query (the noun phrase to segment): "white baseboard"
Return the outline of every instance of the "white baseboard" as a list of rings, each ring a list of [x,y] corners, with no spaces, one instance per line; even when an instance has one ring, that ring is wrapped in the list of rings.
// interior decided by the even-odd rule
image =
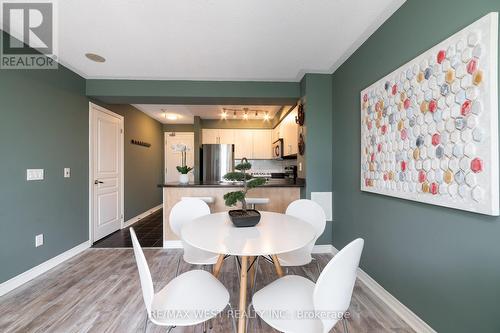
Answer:
[[[364,271],[360,268],[358,268],[358,279],[362,282],[393,311],[415,331],[421,333],[438,333],[424,321],[386,290]],[[334,247],[332,245],[332,254],[335,255],[339,251]]]
[[[46,272],[63,262],[80,253],[90,247],[90,240],[80,244],[34,267],[10,279],[0,284],[0,296],[5,294]]]
[[[154,213],[163,207],[163,203],[159,205],[154,207],[124,222],[122,229],[125,228],[129,227],[135,223],[148,216]]]
[[[329,244],[325,245],[314,245],[312,252],[313,254],[332,253],[333,253],[334,249],[335,248],[331,245]]]

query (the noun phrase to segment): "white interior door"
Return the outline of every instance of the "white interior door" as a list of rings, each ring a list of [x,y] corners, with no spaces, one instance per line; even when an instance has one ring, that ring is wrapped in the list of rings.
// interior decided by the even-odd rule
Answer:
[[[172,149],[172,145],[180,144],[184,144],[188,147],[189,151],[187,152],[186,159],[187,166],[194,167],[194,132],[182,132],[184,133],[174,132],[176,133],[170,132],[172,133],[165,133],[166,138],[165,153],[165,166],[166,170],[165,177],[167,183],[172,182],[179,182],[179,173],[176,168],[176,167],[181,165],[181,153],[177,152]],[[194,174],[192,170],[189,174],[190,181],[194,181]]]
[[[95,105],[91,104],[90,110],[91,114],[90,134],[91,136],[90,144],[91,154],[91,176],[90,181],[91,185],[91,209],[93,242],[94,242],[121,228],[123,220],[123,117]]]

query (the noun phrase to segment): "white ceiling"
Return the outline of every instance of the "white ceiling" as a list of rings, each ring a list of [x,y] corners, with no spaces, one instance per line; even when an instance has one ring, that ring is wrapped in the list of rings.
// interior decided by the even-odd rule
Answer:
[[[254,119],[263,120],[265,112],[267,112],[271,120],[282,107],[282,106],[243,105],[180,105],[150,104],[134,104],[133,106],[157,120],[165,124],[193,124],[194,116],[199,116],[203,119],[220,119],[224,109],[226,109],[227,115],[227,119],[235,119],[239,120],[243,119],[244,108],[248,108],[248,119],[250,120]],[[177,116],[175,120],[168,119],[169,116]],[[236,114],[235,118],[233,110],[238,110]],[[258,115],[255,114],[257,110]]]
[[[176,0],[54,0],[58,3],[59,39],[59,61],[86,78],[216,80],[299,81],[304,73],[331,73],[385,21],[406,0]],[[93,63],[83,55],[89,52],[99,54],[108,60],[104,63]]]

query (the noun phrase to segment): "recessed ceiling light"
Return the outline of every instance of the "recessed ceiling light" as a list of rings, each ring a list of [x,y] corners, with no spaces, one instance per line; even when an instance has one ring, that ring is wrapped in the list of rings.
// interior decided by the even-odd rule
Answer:
[[[85,55],[89,60],[100,63],[104,63],[106,60],[105,58],[97,54],[93,53],[86,53]]]
[[[178,116],[174,114],[170,114],[165,117],[169,120],[177,120],[178,118]]]

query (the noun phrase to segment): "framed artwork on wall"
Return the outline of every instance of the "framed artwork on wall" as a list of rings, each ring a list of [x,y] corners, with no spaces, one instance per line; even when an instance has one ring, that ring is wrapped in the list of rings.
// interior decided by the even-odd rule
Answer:
[[[479,213],[499,216],[498,109],[498,13],[490,13],[415,58],[365,89],[361,93],[361,190],[421,202]],[[403,47],[395,42],[394,48]]]

